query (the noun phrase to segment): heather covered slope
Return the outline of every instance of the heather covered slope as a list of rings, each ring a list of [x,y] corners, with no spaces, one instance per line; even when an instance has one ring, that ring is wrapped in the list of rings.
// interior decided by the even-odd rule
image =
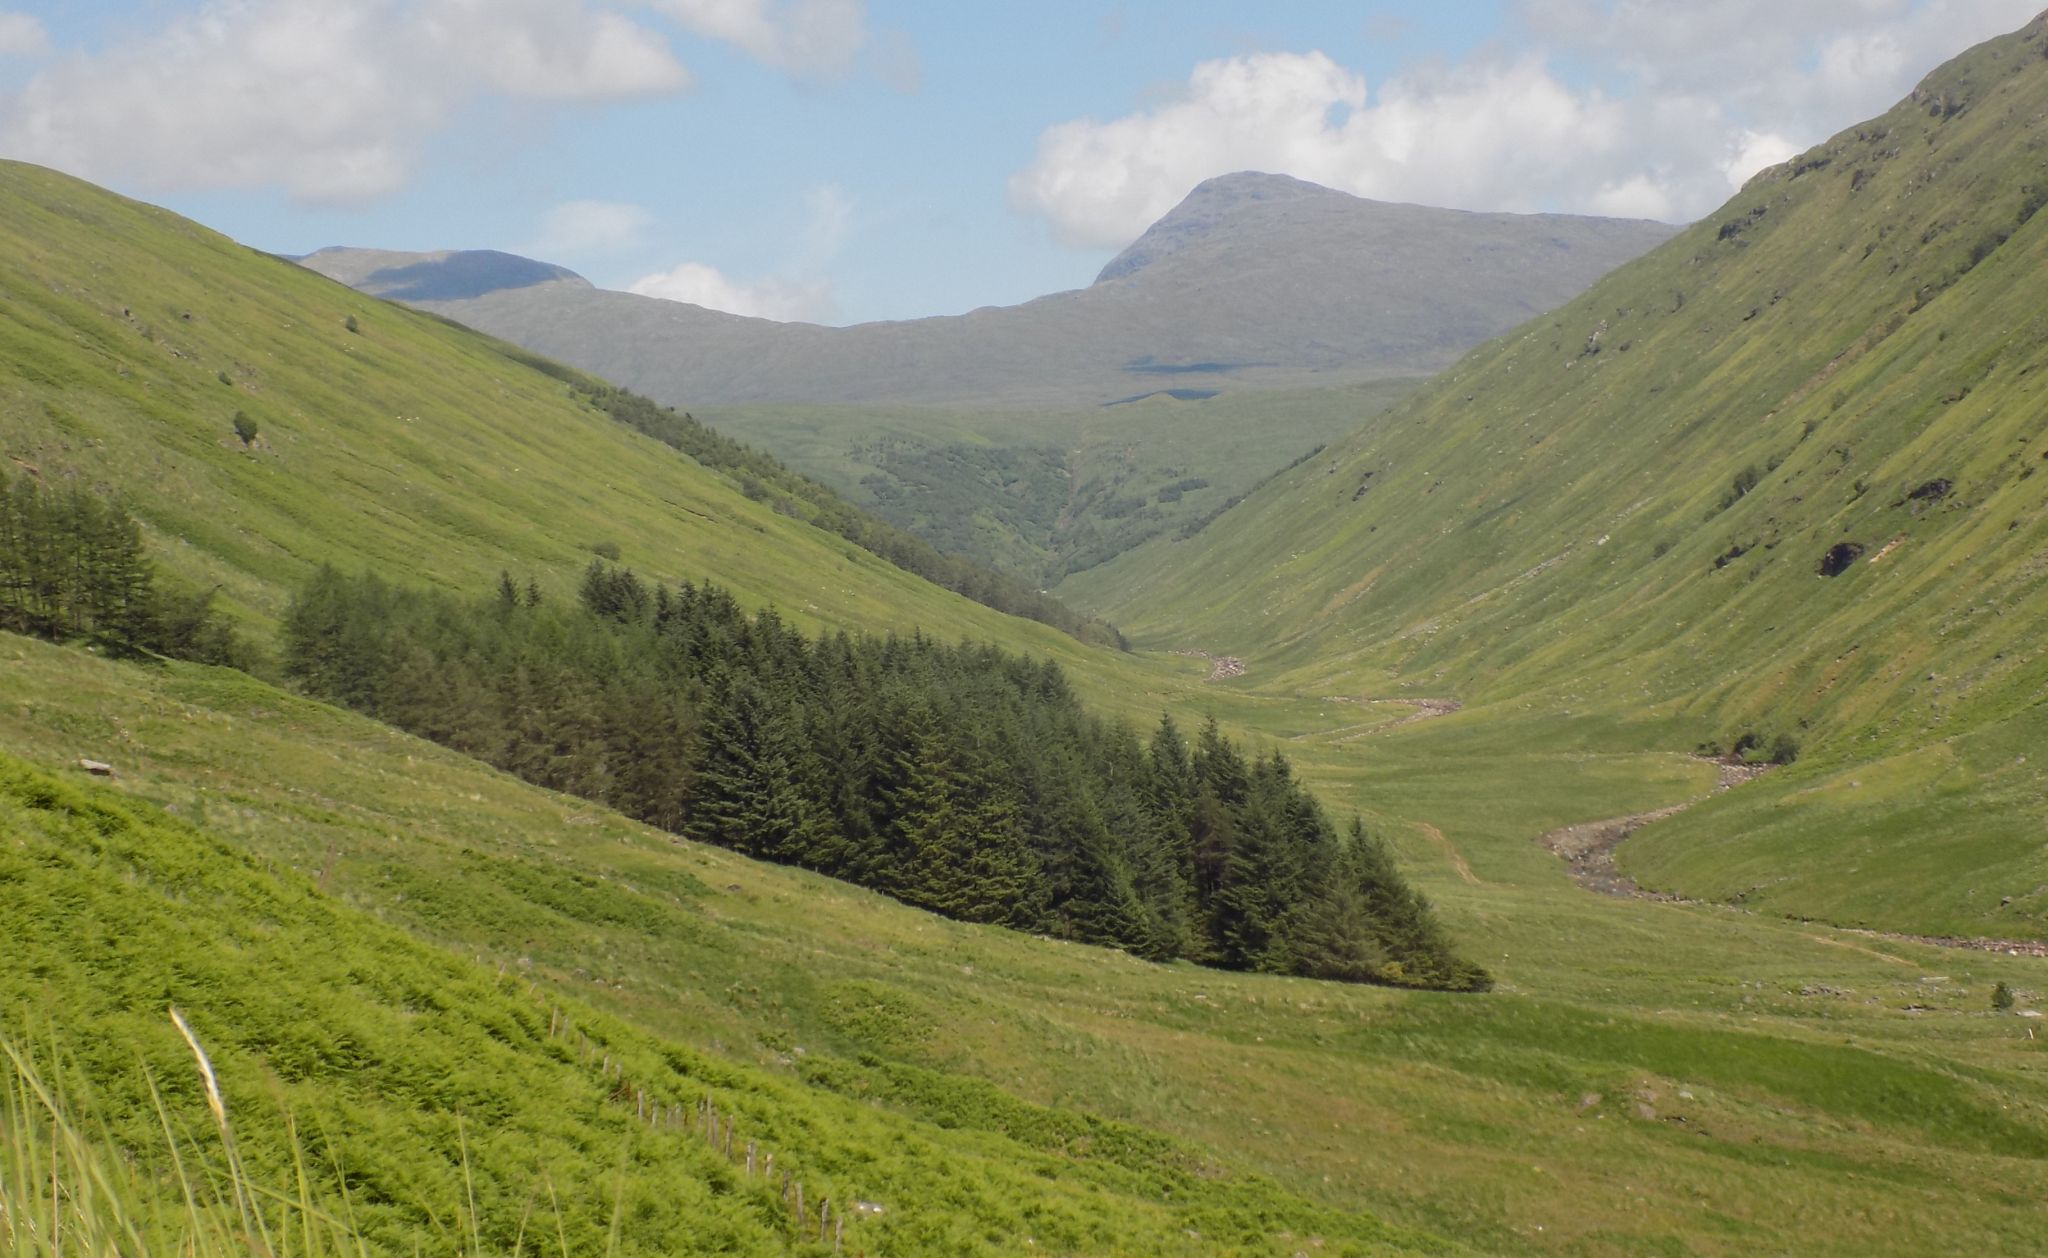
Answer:
[[[1416,397],[1277,481],[1188,542],[1153,544],[1062,587],[1147,640],[1235,652],[1323,691],[1393,687],[1516,712],[1606,713],[1655,722],[1643,736],[1671,749],[1783,734],[1805,746],[1802,763],[1631,840],[1622,863],[1649,883],[1772,910],[1946,932],[2048,936],[2047,778],[2038,749],[2048,728],[2048,659],[2037,628],[2048,615],[2048,474],[2041,387],[2048,346],[2039,282],[2048,259],[2041,121],[2048,108],[2048,17],[1944,65],[1893,110],[1755,178],[1728,206],[1567,305],[1466,357]]]

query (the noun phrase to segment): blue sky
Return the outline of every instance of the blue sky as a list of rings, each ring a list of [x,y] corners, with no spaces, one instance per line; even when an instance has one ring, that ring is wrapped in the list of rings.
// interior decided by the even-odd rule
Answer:
[[[1718,206],[1747,175],[1889,105],[1939,60],[2029,19],[2038,0],[1715,0],[1461,0],[1457,3],[895,3],[885,0],[321,0],[0,0],[0,153],[56,166],[175,209],[263,249],[290,253],[338,243],[406,249],[491,246],[572,265],[598,283],[753,313],[841,322],[955,312],[1086,284],[1104,261],[1203,178],[1244,167],[1284,171],[1363,195],[1476,209],[1553,210],[1688,219]]]

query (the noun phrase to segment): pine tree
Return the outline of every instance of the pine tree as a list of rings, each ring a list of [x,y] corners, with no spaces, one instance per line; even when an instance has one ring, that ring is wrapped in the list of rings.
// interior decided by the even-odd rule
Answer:
[[[102,555],[98,568],[98,594],[95,615],[97,633],[129,654],[160,646],[153,568],[145,552],[139,524],[126,510],[108,511],[102,520],[100,542]]]
[[[960,920],[1021,926],[1036,919],[1040,910],[1032,893],[1036,868],[1020,827],[1020,814],[1008,786],[1000,779],[994,762],[971,747],[957,747],[945,759],[946,787],[950,797],[945,826],[933,828],[921,857],[921,890],[927,906]]]
[[[880,868],[877,872],[877,887],[915,905],[929,902],[926,885],[932,877],[932,863],[942,860],[948,844],[947,833],[956,822],[952,815],[955,794],[947,779],[951,769],[936,716],[928,703],[914,698],[892,714],[884,746],[879,791]]]
[[[1162,825],[1185,834],[1191,825],[1198,789],[1188,745],[1170,715],[1162,715],[1147,749],[1149,775],[1146,781],[1147,803]]]
[[[283,626],[285,673],[325,698],[375,714],[381,679],[390,671],[383,623],[393,604],[387,588],[372,576],[351,582],[330,566],[323,566],[287,610]]]
[[[844,634],[819,643],[817,669],[820,678],[814,701],[808,706],[806,733],[814,758],[823,770],[824,805],[833,822],[813,857],[819,870],[874,886],[883,861],[880,813],[883,763],[881,680],[865,667]]]
[[[1225,807],[1235,809],[1245,804],[1250,788],[1250,774],[1243,758],[1222,734],[1215,718],[1212,714],[1206,720],[1197,740],[1191,763],[1196,785],[1213,795]]]
[[[1049,905],[1064,936],[1083,942],[1143,949],[1148,933],[1129,870],[1117,843],[1106,827],[1075,747],[1057,745],[1048,756],[1039,847]]]
[[[770,611],[750,616],[718,586],[644,587],[631,573],[594,563],[584,574],[579,605],[539,609],[502,575],[494,596],[470,604],[322,571],[286,614],[286,668],[308,686],[536,781],[753,855],[841,875],[951,917],[1049,932],[1150,957],[1352,980],[1462,989],[1485,987],[1485,973],[1457,959],[1427,903],[1400,878],[1389,851],[1355,824],[1346,844],[1278,753],[1249,762],[1209,719],[1191,747],[1164,717],[1147,742],[1082,710],[1057,666],[983,645],[943,645],[923,635],[806,639]],[[81,572],[111,572],[120,546],[109,540]],[[10,504],[0,539],[22,533],[22,510]]]
[[[61,624],[59,572],[63,557],[58,542],[58,524],[51,497],[35,479],[25,476],[16,481],[9,495],[12,530],[11,563],[14,625],[22,632],[45,637],[57,637]]]
[[[1101,809],[1105,824],[1120,843],[1123,864],[1129,869],[1132,888],[1142,915],[1142,936],[1136,951],[1150,959],[1169,960],[1186,954],[1190,942],[1192,895],[1185,859],[1185,828],[1162,819],[1150,760],[1128,728],[1120,726],[1104,734],[1106,745],[1100,763],[1104,778],[1101,790]]]
[[[785,714],[778,713],[749,673],[725,670],[712,678],[707,690],[686,833],[692,837],[784,863],[804,863],[825,838],[826,818],[807,770],[807,754]]]
[[[40,486],[26,474],[11,482],[0,474],[0,627],[23,633],[47,636],[51,632],[42,603],[42,569],[47,565],[50,527]]]
[[[1369,840],[1354,818],[1350,841],[1341,849],[1332,865],[1321,872],[1316,893],[1298,923],[1294,948],[1299,971],[1306,976],[1355,982],[1381,981],[1391,959],[1375,931],[1365,889],[1368,880],[1363,868]]]
[[[1234,819],[1234,840],[1225,858],[1211,907],[1212,935],[1220,950],[1222,963],[1233,969],[1284,969],[1286,960],[1282,918],[1289,905],[1281,872],[1286,842],[1285,819],[1271,791],[1254,790]]]

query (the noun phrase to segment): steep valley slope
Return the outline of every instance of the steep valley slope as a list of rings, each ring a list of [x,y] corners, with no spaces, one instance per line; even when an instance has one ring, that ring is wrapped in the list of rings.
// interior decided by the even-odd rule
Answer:
[[[324,561],[466,592],[486,587],[503,569],[565,594],[596,546],[660,580],[711,575],[752,607],[771,603],[804,628],[884,627],[1034,643],[1091,673],[1098,657],[948,593],[853,544],[742,492],[737,473],[716,471],[628,428],[591,404],[570,373],[446,321],[364,296],[170,215],[39,168],[0,163],[6,302],[0,345],[9,391],[0,404],[8,472],[118,492],[138,517],[167,570],[205,589],[235,618],[266,632],[294,590]],[[254,426],[252,441],[237,437],[236,417]]]
[[[1281,1253],[1279,1233],[1322,1234],[1343,1253],[1443,1252],[1445,1243],[1357,1208],[1341,1212],[1200,1143],[1031,1101],[944,1062],[863,1067],[916,1000],[883,978],[937,920],[861,891],[708,850],[715,874],[680,841],[225,668],[130,660],[0,633],[0,896],[8,926],[0,958],[0,1042],[32,1057],[65,1102],[42,1114],[23,1075],[0,1110],[8,1228],[25,1174],[15,1137],[66,1120],[104,1145],[104,1163],[57,1180],[57,1198],[91,1204],[96,1174],[125,1184],[146,1238],[114,1241],[130,1252],[175,1252],[181,1175],[223,1173],[205,1138],[158,1136],[157,1085],[170,1131],[204,1131],[207,1104],[167,1010],[177,1006],[212,1052],[233,1112],[241,1164],[272,1192],[308,1173],[321,1215],[348,1215],[348,1252],[512,1252],[532,1217],[569,1252],[803,1253],[822,1239],[826,1194],[858,1247],[925,1253],[1011,1252],[1025,1236],[1062,1252],[1202,1252],[1213,1243]],[[1098,707],[1145,722],[1200,684],[1172,661],[1137,659],[968,602],[746,493],[740,484],[598,411],[554,366],[442,320],[369,298],[168,214],[46,170],[0,165],[0,447],[9,488],[77,486],[122,502],[141,523],[146,550],[168,577],[207,590],[265,655],[290,597],[322,563],[408,585],[483,593],[506,572],[561,600],[598,549],[665,581],[710,580],[806,629],[939,634],[1054,657]],[[846,909],[853,972],[830,978],[824,936],[798,925],[773,972],[761,969],[760,933],[702,897],[740,895],[764,871],[792,925]],[[780,1160],[782,1189],[695,1128],[714,1119]],[[1024,956],[1072,951],[1019,936]]]
[[[1932,947],[1718,904],[1655,904],[1585,895],[1535,838],[1562,826],[1706,801],[1630,840],[1625,857],[1669,827],[1702,825],[1722,855],[1733,809],[1783,816],[1860,745],[1846,676],[1796,764],[1717,797],[1693,741],[1771,725],[1775,692],[1679,690],[1737,650],[1621,617],[1620,570],[1545,585],[1629,538],[1590,450],[1580,494],[1524,504],[1523,523],[1587,539],[1559,562],[1485,598],[1487,564],[1529,572],[1564,548],[1488,531],[1489,547],[1404,566],[1461,522],[1421,480],[1387,506],[1359,486],[1394,431],[1443,479],[1499,444],[1494,432],[1437,447],[1407,410],[1291,473],[1187,542],[1160,543],[1086,587],[1140,624],[1151,648],[1120,654],[969,603],[746,495],[738,483],[618,426],[527,354],[270,260],[182,220],[39,170],[0,166],[0,448],[9,476],[84,482],[128,501],[163,569],[211,587],[249,635],[266,642],[291,592],[324,561],[406,583],[477,592],[507,569],[561,598],[600,543],[651,577],[712,579],[803,627],[967,636],[1058,660],[1097,711],[1149,723],[1164,709],[1285,753],[1335,813],[1361,812],[1500,985],[1473,997],[1220,972],[942,920],[850,886],[674,838],[238,672],[132,661],[0,634],[0,1029],[51,1067],[114,1170],[180,1208],[141,1064],[183,1134],[212,1130],[203,1092],[163,1007],[176,1002],[214,1053],[247,1163],[274,1186],[292,1182],[296,1130],[320,1201],[352,1209],[369,1252],[570,1251],[819,1254],[818,1194],[848,1213],[845,1253],[2034,1253],[2048,1180],[2048,1060],[2027,1019],[2048,998],[2037,959]],[[1944,809],[1960,835],[2005,804],[1975,768],[2039,753],[1901,728],[1883,745],[1954,757],[1901,775],[1842,769],[1875,796]],[[1689,536],[1754,456],[1759,481],[1714,520],[1750,523],[1822,434],[1767,473],[1779,429],[1763,425],[1754,454],[1688,445],[1687,496],[1659,517],[1702,570],[1727,547]],[[1954,469],[1899,479],[1916,540],[2001,561],[1998,534],[1970,525],[1999,461],[1956,436]],[[1927,317],[2035,246],[2035,221],[1830,380],[1848,414],[1890,395],[1856,384]],[[1686,323],[1544,377],[1573,388],[1671,337],[1670,389],[1714,341]],[[1834,623],[1814,602],[1912,555],[1911,544],[1834,579],[1809,575],[1832,531],[1772,610]],[[1689,258],[1638,263],[1737,324],[1749,306],[1713,297]],[[1964,128],[2032,68],[1934,102]],[[1936,928],[1876,866],[1837,880],[1887,896],[1887,914]],[[2005,182],[1940,192],[1954,222],[1994,211]],[[1398,533],[1402,548],[1370,552],[1413,606],[1382,604],[1357,548]],[[2035,328],[2019,276],[1973,317]],[[746,1166],[750,1140],[809,1193],[801,1229],[786,1189]],[[2029,689],[2005,685],[2003,726],[1958,706],[1979,731],[2019,731]],[[1693,611],[1757,607],[1670,578]],[[1961,655],[1933,625],[1911,676]],[[1553,645],[1547,614],[1609,634]],[[1698,674],[1634,673],[1637,646]],[[1911,394],[1935,350],[1882,376]],[[2010,387],[2000,367],[1949,410]],[[1827,340],[1820,300],[1791,334]],[[1778,185],[1803,195],[1849,162]],[[1732,238],[1765,242],[1779,205]],[[1908,492],[1947,475],[1937,512]],[[2017,1013],[1991,1011],[1995,984],[2017,993]],[[1182,650],[1243,658],[1239,676]],[[1452,380],[1422,404],[1456,414]],[[1944,346],[1985,334],[1957,319]],[[1719,220],[1684,239],[1717,248]]]
[[[1676,231],[1666,224],[1560,215],[1481,214],[1370,201],[1283,176],[1245,172],[1208,180],[1108,264],[1090,287],[963,315],[840,327],[770,322],[597,287],[560,268],[486,250],[413,255],[335,247],[306,256],[302,264],[369,292],[430,310],[611,379],[742,436],[941,547],[1049,584],[1152,537],[1192,527],[1293,459],[1347,431],[1474,344],[1561,302]]]
[[[2048,338],[2039,285],[2048,257],[2043,119],[2048,107],[2048,18],[1943,65],[1893,110],[1754,178],[1727,206],[1560,309],[1470,354],[1416,396],[1281,478],[1189,541],[1158,541],[1061,587],[1070,598],[1117,616],[1144,641],[1229,651],[1316,693],[1426,693],[1509,714],[1632,721],[1642,746],[1731,748],[1746,738],[1804,752],[1797,764],[1632,838],[1622,865],[1647,885],[1776,912],[1934,933],[2040,938],[2048,934],[2047,654],[2038,631],[2048,610],[2048,436],[2041,392]]]

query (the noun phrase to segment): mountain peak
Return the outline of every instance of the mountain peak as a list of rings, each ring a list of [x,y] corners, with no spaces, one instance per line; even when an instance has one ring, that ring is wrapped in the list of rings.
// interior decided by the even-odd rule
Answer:
[[[1622,247],[1628,257],[1671,235],[1677,228],[1645,221],[1555,214],[1537,215],[1468,211],[1368,199],[1286,175],[1246,171],[1206,179],[1102,270],[1094,283],[1104,285],[1150,269],[1155,283],[1163,270],[1201,275],[1207,283],[1227,276],[1295,269],[1294,283],[1321,284],[1332,266],[1367,267],[1377,291],[1388,281],[1434,288],[1426,273],[1446,267],[1484,284],[1498,281],[1476,274],[1490,266],[1521,270],[1531,247],[1567,253],[1577,249],[1611,250],[1617,242],[1640,241],[1639,248]],[[1474,261],[1489,249],[1508,251],[1483,262]]]
[[[299,259],[300,264],[372,295],[400,301],[441,301],[477,298],[493,292],[562,281],[584,289],[592,287],[587,280],[566,268],[495,250],[447,250],[431,252],[408,252],[331,246]]]
[[[1327,384],[1426,373],[1477,343],[1575,295],[1609,269],[1667,239],[1672,228],[1604,219],[1478,214],[1366,200],[1283,175],[1240,171],[1197,186],[1091,287],[961,316],[840,328],[771,323],[642,296],[594,290],[553,270],[507,258],[511,279],[483,267],[490,290],[475,297],[422,297],[413,285],[454,282],[453,257],[316,255],[305,264],[373,292],[412,301],[673,404],[938,402],[1017,406],[1093,406],[1175,388],[1192,397],[1224,389]]]
[[[1211,234],[1223,223],[1242,214],[1248,207],[1294,205],[1326,199],[1331,202],[1357,202],[1356,197],[1286,175],[1253,171],[1240,171],[1203,180],[1177,205],[1102,269],[1095,280],[1098,284],[1129,275]]]
[[[1182,207],[1221,200],[1234,202],[1267,200],[1304,199],[1322,196],[1345,197],[1349,195],[1325,186],[1284,174],[1246,170],[1212,177],[1199,183],[1182,202]]]

